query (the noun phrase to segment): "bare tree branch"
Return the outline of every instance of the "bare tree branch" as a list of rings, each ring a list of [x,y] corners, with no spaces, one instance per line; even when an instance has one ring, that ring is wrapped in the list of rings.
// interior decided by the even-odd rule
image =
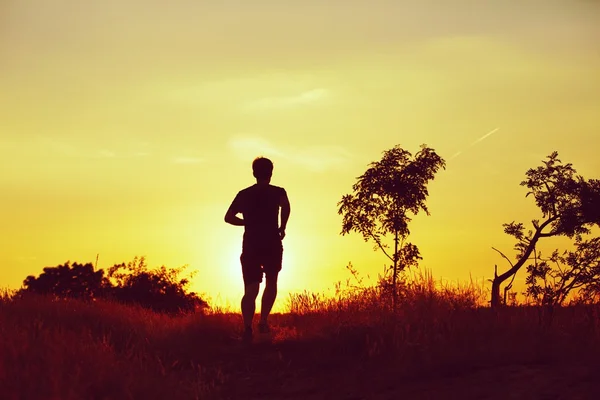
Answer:
[[[511,267],[515,267],[514,266],[511,260],[503,253],[499,250],[494,247],[492,247],[492,249],[499,253],[504,259],[506,259],[511,266]],[[496,272],[497,270],[497,265],[496,267]]]

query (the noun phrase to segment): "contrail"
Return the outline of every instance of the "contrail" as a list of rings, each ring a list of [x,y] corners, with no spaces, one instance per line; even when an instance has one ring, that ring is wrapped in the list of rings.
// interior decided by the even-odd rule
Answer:
[[[471,145],[472,146],[484,140],[490,136],[495,133],[499,130],[499,127],[498,127],[494,129],[481,137],[473,142]]]
[[[467,147],[471,147],[484,140],[495,133],[499,130],[499,127],[497,127],[476,140]],[[457,152],[449,158],[450,160],[455,158],[462,154],[463,151],[459,151]]]

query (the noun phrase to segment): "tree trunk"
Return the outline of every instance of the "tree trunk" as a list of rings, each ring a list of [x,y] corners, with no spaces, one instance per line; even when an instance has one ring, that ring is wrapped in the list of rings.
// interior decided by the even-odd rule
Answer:
[[[527,247],[517,262],[507,271],[498,276],[496,272],[492,284],[492,288],[490,306],[495,309],[501,305],[500,296],[500,284],[516,273],[526,263],[529,257],[534,250],[538,241],[542,236],[546,237],[554,235],[552,234],[542,234],[542,230],[549,224],[557,218],[553,217],[544,222],[543,224],[537,227]]]
[[[393,299],[392,297],[393,305],[393,309],[394,313],[396,311],[397,297],[397,284],[398,250],[398,234],[396,231],[395,236],[395,247],[394,254],[393,259],[394,257],[392,285],[393,287]]]
[[[495,276],[492,282],[491,297],[491,308],[496,308],[500,306],[500,285],[503,280],[500,280],[498,275],[495,275]]]

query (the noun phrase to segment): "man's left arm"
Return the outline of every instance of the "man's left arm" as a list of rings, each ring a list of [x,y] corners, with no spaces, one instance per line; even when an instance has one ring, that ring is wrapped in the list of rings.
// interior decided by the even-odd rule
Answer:
[[[241,209],[239,205],[240,201],[239,194],[238,194],[233,201],[227,211],[224,218],[225,222],[235,226],[245,226],[245,221],[241,218],[237,217],[237,213],[241,213]]]
[[[285,190],[283,189],[280,196],[281,217],[281,221],[279,229],[281,239],[285,238],[285,232],[290,214],[291,209],[289,199]]]

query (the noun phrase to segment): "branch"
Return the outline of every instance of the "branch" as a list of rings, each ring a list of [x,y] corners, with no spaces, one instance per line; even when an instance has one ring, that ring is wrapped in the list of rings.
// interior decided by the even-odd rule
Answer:
[[[548,181],[544,181],[544,183],[548,191],[549,195],[551,195],[553,198],[554,194],[553,191],[552,191],[547,182]],[[553,201],[552,202],[553,215],[557,215],[556,207],[556,203]],[[552,200],[554,200],[555,199],[550,199]]]
[[[561,291],[559,292],[559,296],[563,295],[562,296],[562,301],[564,301],[572,290],[580,287],[585,283],[578,284],[577,280],[577,276],[575,276],[571,282],[571,283],[565,286],[561,287]]]
[[[558,215],[554,215],[542,223],[536,230],[538,234],[538,238],[555,236],[564,233],[564,231],[552,231],[547,233],[543,233],[542,230],[547,226],[558,219]]]
[[[563,230],[557,230],[555,231],[548,232],[546,233],[542,233],[540,232],[539,236],[540,238],[557,236],[565,233],[565,231]]]
[[[511,268],[507,271],[501,274],[498,278],[501,282],[507,279],[518,271],[529,258],[529,256],[534,249],[537,242],[541,236],[543,229],[558,218],[557,216],[553,216],[548,219],[541,224],[535,231],[533,237],[529,241],[527,246],[521,255],[521,257],[514,266],[511,262]],[[508,258],[504,254],[500,252],[501,255],[508,260]],[[499,250],[493,249],[497,251]]]
[[[511,282],[510,280],[509,284],[505,287],[509,289],[511,288],[513,283],[516,276],[517,271],[516,270],[512,277]]]
[[[404,248],[404,245],[406,238],[407,237],[403,236],[402,237],[399,249],[400,249],[400,250]],[[395,254],[395,258],[396,257],[399,255]]]
[[[370,231],[368,233],[373,239],[385,255],[387,257],[393,262],[393,258],[391,258],[382,245],[379,239]]]
[[[554,264],[555,264],[557,269],[561,275],[564,275],[565,272],[564,271],[561,267],[560,262],[558,260],[554,260]]]
[[[511,267],[515,267],[514,266],[510,259],[503,253],[499,250],[494,247],[492,247],[492,249],[499,253],[504,259],[506,259],[511,266]],[[496,267],[496,272],[497,270],[497,265]]]

